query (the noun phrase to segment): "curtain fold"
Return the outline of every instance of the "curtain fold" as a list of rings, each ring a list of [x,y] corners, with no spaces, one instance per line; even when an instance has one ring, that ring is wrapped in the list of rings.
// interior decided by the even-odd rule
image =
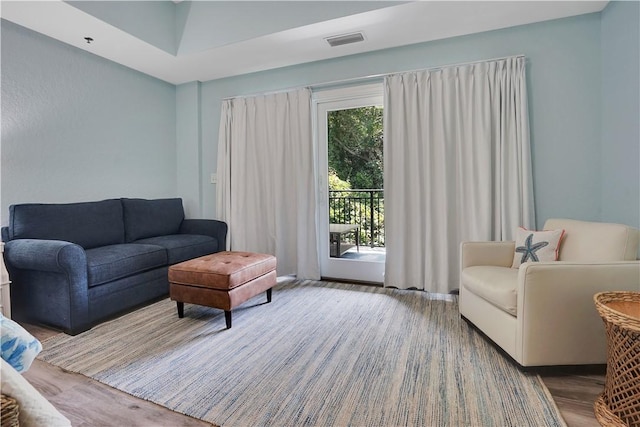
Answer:
[[[526,90],[525,59],[520,56],[500,60],[453,67],[392,75],[385,78],[384,136],[385,240],[387,251],[385,270],[385,286],[421,289],[445,294],[459,287],[459,245],[464,240],[499,240],[512,239],[516,226],[531,227],[535,225]]]
[[[229,224],[229,249],[274,254],[278,259],[277,275],[296,274],[298,278],[316,280],[320,278],[317,242],[315,168],[311,124],[311,94],[309,88],[289,92],[223,101],[219,130],[218,157],[217,216]]]

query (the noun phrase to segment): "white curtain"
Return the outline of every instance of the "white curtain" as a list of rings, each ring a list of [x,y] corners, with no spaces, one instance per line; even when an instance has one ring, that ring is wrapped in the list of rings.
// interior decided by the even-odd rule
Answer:
[[[385,241],[387,252],[385,271],[385,286],[422,289],[432,292],[444,293],[459,288],[459,245],[463,240],[511,240],[516,226],[532,227],[535,223],[530,151],[525,69],[525,57],[514,57],[506,59],[388,76],[385,80],[384,171],[385,193]]]
[[[315,171],[311,124],[311,94],[308,88],[289,92],[228,100],[223,102],[219,129],[218,156],[217,215],[229,225],[228,249],[247,251],[274,254],[277,258],[277,275],[296,274],[299,278],[320,279],[317,243]]]

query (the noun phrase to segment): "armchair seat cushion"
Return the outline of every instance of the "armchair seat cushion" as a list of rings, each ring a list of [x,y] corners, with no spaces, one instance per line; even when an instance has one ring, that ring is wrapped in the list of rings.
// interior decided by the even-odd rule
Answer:
[[[517,316],[517,280],[519,270],[507,267],[489,266],[473,266],[465,268],[462,272],[462,282],[467,290],[484,299],[499,308],[513,316]]]
[[[168,263],[171,265],[191,259],[216,252],[221,249],[217,239],[213,237],[203,235],[181,234],[176,234],[172,235],[167,235],[138,240],[134,242],[135,244],[154,245],[162,247],[167,251],[168,257]]]
[[[88,277],[88,286],[92,287],[143,272],[154,268],[161,267],[167,264],[167,251],[162,247],[154,245],[140,244],[117,244],[86,250]]]

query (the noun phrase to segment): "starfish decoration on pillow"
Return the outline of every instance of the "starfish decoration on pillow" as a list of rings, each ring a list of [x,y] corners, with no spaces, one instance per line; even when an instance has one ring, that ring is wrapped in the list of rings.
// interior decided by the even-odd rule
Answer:
[[[533,244],[532,245],[533,234],[530,234],[525,240],[524,246],[520,246],[516,247],[515,251],[523,254],[521,261],[523,263],[529,260],[536,262],[540,262],[536,254],[537,251],[546,246],[548,246],[549,242],[543,241]]]

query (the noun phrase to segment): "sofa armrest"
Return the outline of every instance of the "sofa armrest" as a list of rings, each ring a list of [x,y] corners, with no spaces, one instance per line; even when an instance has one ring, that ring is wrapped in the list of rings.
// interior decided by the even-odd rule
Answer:
[[[25,270],[33,270],[64,273],[68,273],[80,268],[86,270],[86,255],[84,249],[78,245],[68,242],[53,240],[23,239],[18,239],[7,242],[5,246],[5,261],[13,268],[17,268]]]
[[[27,322],[44,323],[61,329],[69,334],[74,335],[89,329],[90,325],[89,316],[88,276],[86,254],[81,246],[68,242],[52,240],[24,239],[17,239],[5,243],[5,260],[12,282],[11,291],[12,316]]]
[[[604,291],[621,290],[636,291],[640,290],[640,262],[634,261],[577,263],[560,261],[534,263],[528,262],[521,265],[518,276],[517,302],[518,334],[517,350],[523,353],[523,365],[534,366],[553,355],[558,364],[575,364],[577,360],[582,364],[600,364],[606,362],[606,339],[603,322],[596,310],[593,298],[596,293]]]
[[[210,236],[216,238],[218,241],[219,246],[219,251],[223,251],[226,250],[226,239],[228,227],[226,223],[218,220],[198,219],[185,219],[182,223],[179,232],[181,234],[194,234]]]
[[[490,266],[511,267],[515,250],[515,241],[468,241],[461,243],[461,270],[467,267],[474,266]]]

